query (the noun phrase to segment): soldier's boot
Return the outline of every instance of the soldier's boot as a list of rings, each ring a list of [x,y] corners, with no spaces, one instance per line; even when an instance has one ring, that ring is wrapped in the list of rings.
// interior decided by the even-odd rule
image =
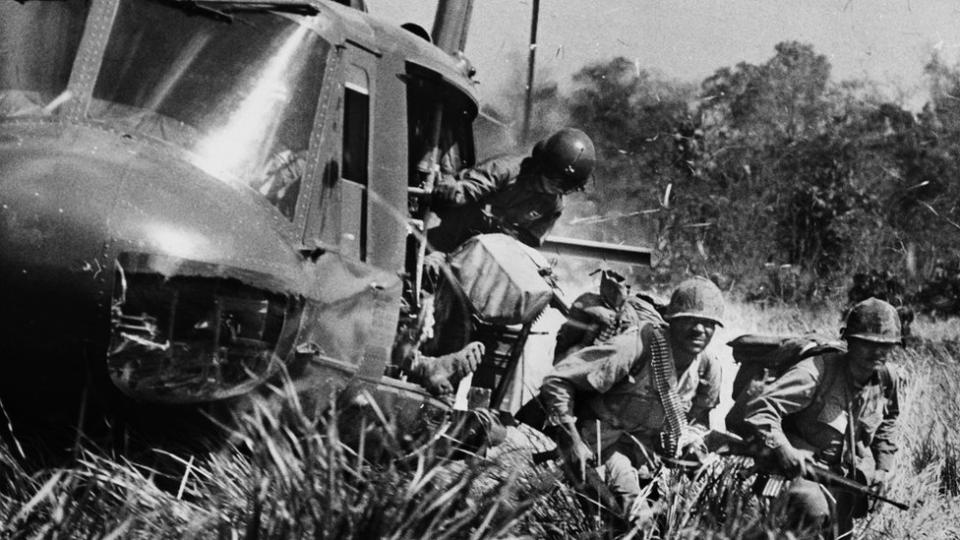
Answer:
[[[483,344],[479,342],[471,342],[459,351],[436,357],[418,354],[412,359],[410,367],[410,373],[414,382],[420,384],[436,395],[452,394],[455,390],[454,385],[461,379],[476,370],[482,359],[485,350]]]

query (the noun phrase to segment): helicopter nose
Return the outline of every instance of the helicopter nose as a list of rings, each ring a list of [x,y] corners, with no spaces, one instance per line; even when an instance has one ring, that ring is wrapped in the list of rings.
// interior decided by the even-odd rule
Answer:
[[[29,329],[43,320],[44,332],[70,330],[66,328],[50,328],[50,311],[71,311],[96,304],[105,309],[103,303],[110,296],[104,293],[110,273],[105,259],[109,245],[107,222],[119,183],[112,168],[101,160],[80,155],[69,155],[51,150],[46,152],[0,156],[0,273],[4,288],[3,311],[9,317],[11,308],[16,310],[16,319]],[[89,316],[70,321],[70,326],[86,324]]]
[[[110,241],[107,230],[110,211],[119,183],[109,164],[100,159],[51,147],[26,149],[0,147],[0,319],[0,357],[5,361],[0,385],[17,390],[29,389],[34,395],[29,406],[43,408],[54,396],[69,399],[79,377],[84,377],[83,351],[104,347],[108,336],[111,270],[107,257]]]

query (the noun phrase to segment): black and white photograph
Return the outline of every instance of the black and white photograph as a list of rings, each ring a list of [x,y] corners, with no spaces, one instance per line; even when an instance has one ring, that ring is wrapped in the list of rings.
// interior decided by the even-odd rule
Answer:
[[[0,534],[5,538],[670,540],[693,539],[960,539],[960,3],[938,0],[0,0]]]

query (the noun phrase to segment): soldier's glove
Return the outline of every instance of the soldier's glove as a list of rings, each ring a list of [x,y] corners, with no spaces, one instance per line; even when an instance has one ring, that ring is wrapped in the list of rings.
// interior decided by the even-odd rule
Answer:
[[[457,206],[462,205],[466,202],[462,194],[458,189],[458,184],[456,180],[451,177],[440,175],[433,188],[432,197],[432,201]]]
[[[802,475],[806,472],[806,455],[802,452],[791,445],[785,442],[771,451],[776,459],[778,464],[786,476],[793,478]]]

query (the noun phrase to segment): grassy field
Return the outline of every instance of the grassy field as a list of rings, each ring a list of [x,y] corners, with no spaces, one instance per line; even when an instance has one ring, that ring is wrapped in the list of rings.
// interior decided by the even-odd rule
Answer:
[[[3,537],[18,538],[493,538],[526,537],[537,538],[604,537],[605,525],[582,511],[576,494],[561,482],[555,469],[532,466],[530,452],[551,446],[533,431],[512,429],[507,443],[486,456],[453,462],[443,441],[414,448],[394,446],[394,459],[370,463],[339,443],[335,427],[325,424],[317,426],[291,408],[281,422],[267,407],[256,407],[241,420],[242,428],[228,448],[188,459],[158,452],[148,467],[88,450],[72,467],[25,471],[5,447],[0,454],[0,525]],[[919,337],[933,339],[901,354],[896,362],[908,380],[901,396],[898,472],[889,495],[912,505],[905,513],[887,505],[857,525],[865,538],[960,538],[960,366],[957,346],[939,341],[960,338],[956,323],[919,322],[914,329]],[[766,520],[747,518],[733,464],[721,462],[694,478],[666,471],[660,480],[665,493],[658,505],[666,527],[665,538],[759,538],[780,536]],[[733,308],[729,324],[717,338],[718,352],[725,353],[722,343],[742,332],[836,332],[838,317],[834,310],[808,311],[740,305]],[[627,537],[650,538],[651,528],[628,532]],[[725,379],[732,380],[732,369],[726,369]]]

